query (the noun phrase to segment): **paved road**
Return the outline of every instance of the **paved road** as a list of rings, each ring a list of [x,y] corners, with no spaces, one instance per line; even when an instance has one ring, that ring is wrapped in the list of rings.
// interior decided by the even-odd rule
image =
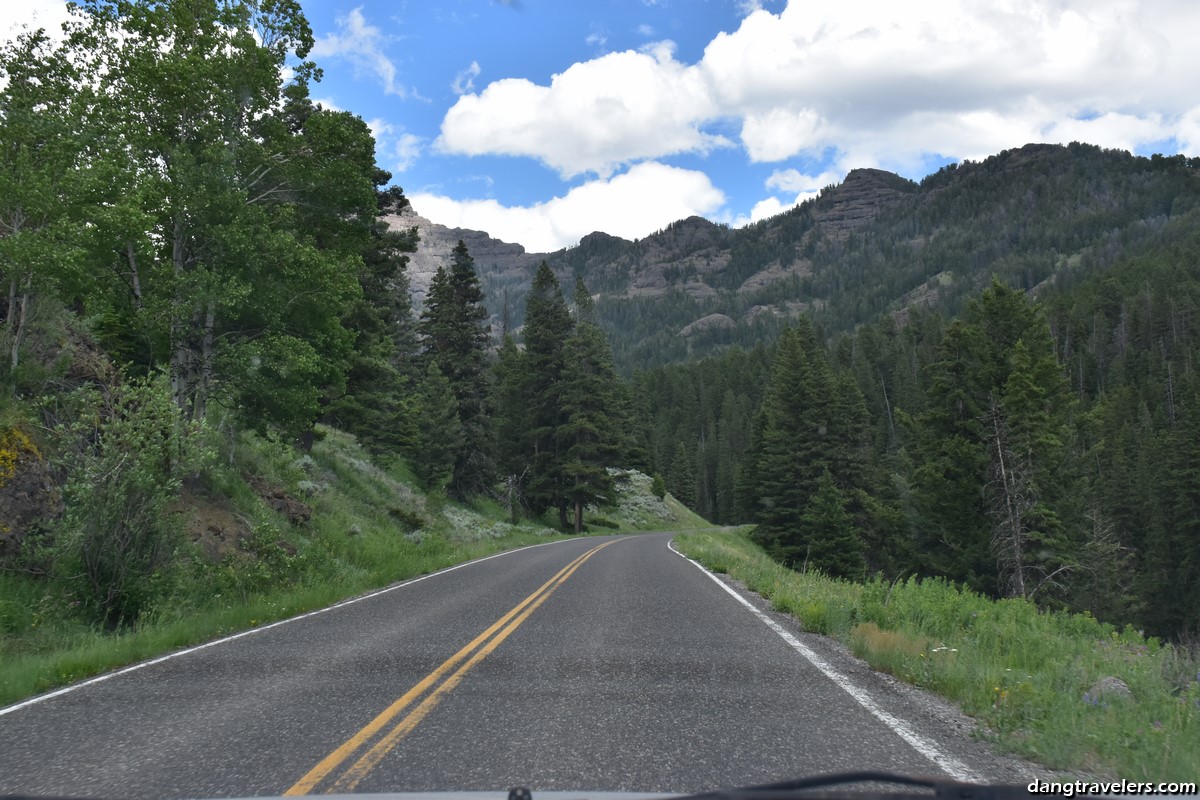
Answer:
[[[547,790],[686,791],[775,780],[821,772],[875,768],[922,774],[962,771],[981,778],[1017,780],[1022,774],[946,723],[944,715],[870,672],[820,638],[801,634],[784,620],[776,631],[712,577],[669,549],[669,534],[578,539],[533,547],[462,566],[343,606],[180,656],[0,714],[0,792],[85,797],[185,798],[425,790],[496,790],[519,784]]]

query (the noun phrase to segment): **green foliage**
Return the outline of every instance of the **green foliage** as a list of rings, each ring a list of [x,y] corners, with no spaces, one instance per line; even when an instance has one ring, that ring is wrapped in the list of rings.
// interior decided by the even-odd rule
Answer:
[[[660,474],[656,473],[653,476],[653,480],[651,489],[651,493],[660,500],[664,499],[666,492],[666,486]]]
[[[566,368],[565,347],[573,325],[557,279],[544,261],[536,273],[526,304],[523,338],[525,345],[521,383],[526,401],[526,424],[528,432],[520,448],[529,469],[527,501],[534,513],[539,514],[551,507],[558,508],[564,526],[567,503],[567,481],[562,470],[564,448],[558,437],[558,429],[565,421],[562,399],[563,376]]]
[[[1133,780],[1191,780],[1200,766],[1200,664],[1184,650],[1145,637],[1131,628],[1120,630],[1084,614],[1046,613],[1024,599],[992,600],[941,579],[874,580],[864,585],[785,570],[739,533],[689,533],[677,538],[682,551],[715,571],[726,572],[798,619],[807,629],[838,637],[873,666],[950,698],[987,725],[1005,749],[1058,769],[1086,769]],[[1103,677],[1121,678],[1133,692],[1130,699],[1097,696],[1091,689]]]
[[[446,491],[453,479],[457,453],[463,446],[465,438],[458,405],[451,383],[442,373],[435,362],[431,361],[415,396],[408,416],[412,421],[408,450],[408,457],[414,471],[425,487],[434,491]]]
[[[483,295],[473,261],[461,239],[452,254],[452,264],[449,272],[440,266],[428,290],[419,328],[426,356],[446,378],[456,401],[463,439],[451,454],[454,460],[452,490],[460,497],[481,492],[490,485],[495,469],[488,394],[484,373],[485,353],[490,340],[489,315],[483,304]]]
[[[162,376],[143,381],[131,381],[104,394],[92,388],[78,390],[64,402],[74,408],[73,421],[54,431],[69,479],[64,489],[67,513],[53,535],[52,556],[55,571],[72,587],[73,593],[98,620],[111,627],[134,622],[156,600],[178,542],[177,522],[167,514],[167,504],[177,496],[183,478],[201,468],[211,454],[201,447],[197,428],[184,424],[171,400],[166,379]]]
[[[564,348],[565,366],[560,396],[564,421],[555,434],[564,450],[563,477],[568,484],[566,494],[575,511],[575,530],[581,532],[584,506],[609,504],[615,499],[614,482],[607,468],[619,466],[622,435],[615,412],[620,402],[616,392],[618,382],[607,342],[602,331],[590,323],[580,320]]]

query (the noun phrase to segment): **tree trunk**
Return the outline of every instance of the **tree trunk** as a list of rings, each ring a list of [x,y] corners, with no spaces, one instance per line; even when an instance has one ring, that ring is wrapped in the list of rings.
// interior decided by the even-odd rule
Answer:
[[[10,306],[9,319],[9,328],[11,339],[10,370],[15,372],[19,364],[19,358],[20,348],[26,326],[29,291],[23,291],[16,303],[16,308]]]
[[[209,299],[207,306],[202,337],[200,372],[196,388],[196,396],[194,407],[196,420],[204,420],[214,369],[214,334],[216,303],[215,299]]]
[[[1001,412],[994,402],[988,415],[991,428],[992,471],[993,477],[991,484],[995,499],[993,515],[996,519],[993,535],[993,548],[996,554],[999,577],[1003,581],[1008,573],[1008,596],[1027,597],[1025,566],[1023,562],[1025,537],[1023,507],[1025,503],[1020,486],[1020,477],[1014,473],[1006,428],[1001,421]]]
[[[583,527],[583,506],[582,501],[576,499],[574,506],[574,530],[576,534],[581,534]]]
[[[565,501],[560,501],[558,505],[558,509],[560,528],[562,530],[568,529],[567,505]]]
[[[188,330],[185,320],[185,311],[186,301],[178,284],[182,279],[186,267],[184,253],[184,227],[182,221],[176,219],[174,226],[172,248],[172,263],[174,275],[177,282],[171,312],[170,334],[172,351],[170,366],[170,375],[172,395],[177,406],[182,414],[187,414],[190,391],[189,374]]]
[[[130,273],[130,280],[133,296],[135,309],[142,310],[143,306],[143,299],[139,271],[137,263],[136,251],[133,241],[127,242],[127,257]]]

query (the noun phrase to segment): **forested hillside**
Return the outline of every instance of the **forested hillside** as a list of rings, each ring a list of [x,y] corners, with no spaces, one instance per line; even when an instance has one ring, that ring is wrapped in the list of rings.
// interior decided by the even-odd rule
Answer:
[[[879,570],[888,576],[943,575],[991,595],[1028,597],[1042,604],[1086,610],[1107,621],[1133,623],[1160,635],[1194,635],[1200,622],[1200,385],[1196,371],[1200,349],[1200,212],[1190,209],[1145,228],[1128,248],[1081,259],[1030,294],[997,278],[981,292],[965,298],[961,314],[915,308],[827,338],[802,318],[772,348],[732,349],[716,359],[652,370],[637,376],[639,400],[650,411],[656,464],[669,478],[667,486],[712,520],[758,522],[757,539],[783,562],[856,579]]]
[[[774,218],[735,231],[693,216],[634,243],[602,233],[587,235],[576,247],[539,257],[509,250],[480,234],[496,254],[480,259],[481,277],[495,321],[506,319],[513,330],[521,323],[522,298],[539,260],[543,257],[565,283],[580,275],[596,298],[598,321],[610,337],[621,372],[703,357],[735,344],[747,349],[774,338],[803,313],[826,332],[841,332],[890,312],[902,321],[910,309],[931,307],[954,314],[994,277],[1029,291],[1061,273],[1105,267],[1156,242],[1164,224],[1200,204],[1200,160],[1180,156],[1144,158],[1074,142],[1071,146],[1029,145],[979,161],[951,165],[917,183],[880,170],[853,170],[842,183],[825,189],[819,197]]]

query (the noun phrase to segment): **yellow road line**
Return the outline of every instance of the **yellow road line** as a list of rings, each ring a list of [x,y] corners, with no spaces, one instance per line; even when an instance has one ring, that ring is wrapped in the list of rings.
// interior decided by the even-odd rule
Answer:
[[[402,738],[418,724],[440,700],[441,696],[459,683],[467,671],[491,652],[536,610],[546,598],[584,562],[613,540],[602,544],[579,556],[419,682],[348,740],[327,756],[284,793],[285,797],[308,794],[410,705],[487,641],[486,646],[452,675],[353,766],[337,783],[338,788],[354,774],[352,787]],[[497,631],[502,631],[493,641],[487,642]],[[389,740],[387,747],[380,747]]]

